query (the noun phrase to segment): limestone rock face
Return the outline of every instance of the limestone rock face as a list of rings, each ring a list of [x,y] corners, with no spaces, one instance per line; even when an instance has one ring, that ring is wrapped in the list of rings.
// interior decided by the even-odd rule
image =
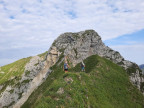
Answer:
[[[22,105],[24,104],[24,103],[35,89],[44,81],[51,72],[51,70],[49,68],[55,64],[57,62],[59,55],[60,52],[58,51],[56,47],[52,46],[49,50],[47,55],[45,59],[46,60],[41,61],[40,58],[41,57],[36,56],[32,58],[28,64],[27,64],[25,68],[25,72],[22,78],[22,82],[24,80],[31,80],[28,88],[26,91],[25,93],[24,91],[22,98],[18,100],[14,106],[12,107],[17,108],[18,108]],[[29,73],[28,75],[25,73]]]
[[[49,65],[49,67],[56,63],[57,60],[60,54],[60,53],[57,48],[58,47],[53,46],[49,49],[46,59],[46,65]]]
[[[33,57],[30,61],[25,67],[25,72],[21,80],[22,81],[27,80],[31,80],[29,84],[28,83],[28,87],[26,91],[25,93],[24,91],[22,98],[18,100],[14,106],[12,107],[17,108],[19,108],[28,98],[35,89],[44,81],[51,72],[51,70],[49,68],[54,65],[57,61],[60,54],[60,53],[57,49],[56,47],[52,46],[49,50],[47,55],[45,59],[41,61],[41,58],[37,56]]]

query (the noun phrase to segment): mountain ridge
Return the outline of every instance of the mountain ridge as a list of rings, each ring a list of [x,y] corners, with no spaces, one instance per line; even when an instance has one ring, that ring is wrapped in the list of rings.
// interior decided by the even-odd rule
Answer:
[[[57,63],[58,61],[59,65],[65,60],[65,56],[67,57],[71,66],[73,67],[75,66],[83,60],[93,55],[98,55],[112,61],[125,69],[129,75],[129,78],[132,84],[136,86],[142,93],[144,89],[144,78],[141,74],[141,70],[139,69],[138,65],[129,61],[124,60],[124,59],[120,54],[119,52],[115,51],[110,48],[106,46],[105,46],[97,32],[93,30],[86,30],[81,32],[73,33],[66,33],[62,34],[54,41],[52,45],[49,49],[47,53],[45,53],[43,57],[38,56],[32,57],[25,67],[25,69],[21,79],[19,80],[21,84],[15,87],[11,86],[7,86],[4,91],[0,98],[1,105],[4,106],[10,106],[10,107],[14,105],[15,108],[21,106],[26,101],[33,91],[37,89],[37,87],[41,85],[47,78],[52,71],[51,67]],[[11,99],[12,98],[13,98],[16,97],[14,101]],[[11,94],[10,91],[13,90]],[[11,97],[10,100],[8,97]],[[39,79],[38,81],[36,80]]]
[[[82,108],[94,108],[98,107],[103,108],[135,108],[135,107],[139,108],[143,108],[144,97],[136,87],[132,86],[131,82],[129,80],[128,75],[123,68],[113,63],[109,60],[103,58],[97,55],[93,55],[83,60],[86,65],[86,71],[84,72],[80,72],[80,63],[70,69],[68,73],[64,73],[62,68],[63,62],[59,65],[60,60],[51,68],[53,71],[43,84],[38,87],[23,105],[22,108],[48,108],[63,107],[67,108],[71,107]]]
[[[139,65],[140,69],[143,69],[144,68],[144,64],[140,64],[142,65]]]

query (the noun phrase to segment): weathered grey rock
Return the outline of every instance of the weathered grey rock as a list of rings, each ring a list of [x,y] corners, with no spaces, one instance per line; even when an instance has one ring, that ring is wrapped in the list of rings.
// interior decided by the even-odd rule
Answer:
[[[92,55],[97,54],[101,56],[109,59],[118,64],[119,63],[124,62],[124,58],[116,51],[115,51],[108,47],[104,45],[104,43],[102,41],[100,36],[93,30],[87,30],[85,31],[84,31],[76,33],[65,33],[59,36],[54,42],[52,46],[52,47],[55,46],[59,51],[63,49],[64,49],[64,55],[70,57],[68,58],[72,61],[73,65],[75,65],[88,57]]]
[[[0,91],[3,87],[3,85],[0,85]]]
[[[73,82],[73,79],[70,77],[66,77],[64,80],[66,81],[64,82],[71,83]]]
[[[135,84],[135,86],[136,84],[139,90],[140,88],[141,76],[140,78],[139,73],[140,75],[139,70],[136,70],[136,73],[132,73],[130,77],[131,82]]]
[[[57,92],[59,94],[63,94],[64,93],[64,89],[63,88],[59,88]]]
[[[36,78],[36,76],[40,71],[43,67],[44,65],[42,61],[41,63],[41,58],[39,56],[36,56],[32,57],[32,58],[29,63],[27,63],[25,67],[25,71],[21,80],[21,82],[25,80],[30,80],[34,78],[35,76]]]
[[[28,98],[35,89],[44,81],[51,72],[51,70],[49,68],[54,65],[57,61],[60,54],[60,53],[57,49],[56,47],[52,46],[49,50],[45,60],[44,61],[40,61],[41,59],[37,56],[33,57],[27,65],[26,64],[25,72],[22,78],[21,82],[27,80],[32,80],[28,83],[27,84],[26,82],[27,86],[22,88],[21,91],[23,91],[22,97],[21,97],[13,107],[15,108],[19,108]],[[26,75],[26,73],[27,72],[30,74]]]

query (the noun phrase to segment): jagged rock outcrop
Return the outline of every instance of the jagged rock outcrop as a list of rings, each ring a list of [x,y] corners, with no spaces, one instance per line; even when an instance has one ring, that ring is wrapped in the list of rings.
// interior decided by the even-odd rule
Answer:
[[[76,33],[66,33],[62,34],[54,41],[47,54],[44,60],[43,60],[38,56],[33,57],[30,61],[25,67],[25,71],[18,83],[14,86],[7,86],[6,90],[1,94],[0,99],[0,103],[1,107],[6,106],[15,108],[19,108],[28,98],[33,91],[44,81],[51,72],[50,67],[54,65],[59,59],[60,57],[64,58],[60,62],[67,60],[74,66],[88,57],[96,54],[102,57],[104,57],[123,67],[129,74],[130,79],[132,83],[138,87],[143,93],[144,91],[144,78],[139,68],[136,64],[126,60],[121,56],[119,52],[115,51],[108,47],[104,45],[102,41],[100,36],[93,30],[85,30],[87,31],[83,31]]]

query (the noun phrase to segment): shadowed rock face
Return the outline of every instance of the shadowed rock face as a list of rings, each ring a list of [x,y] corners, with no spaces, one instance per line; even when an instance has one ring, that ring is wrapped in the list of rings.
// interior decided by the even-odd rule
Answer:
[[[144,82],[144,78],[141,74],[141,72],[139,68],[136,64],[126,60],[121,56],[119,52],[115,51],[108,47],[104,45],[102,41],[100,36],[93,30],[85,30],[87,31],[83,31],[76,33],[66,33],[62,34],[54,41],[47,54],[44,60],[43,60],[38,56],[33,57],[30,61],[25,67],[25,71],[22,77],[19,81],[21,85],[17,87],[18,86],[10,87],[12,86],[7,86],[6,90],[3,92],[0,98],[0,105],[3,106],[8,106],[12,103],[13,103],[10,107],[13,105],[14,108],[18,108],[27,100],[30,95],[47,77],[51,71],[49,68],[55,64],[59,59],[60,57],[64,57],[63,58],[61,62],[65,60],[67,60],[74,66],[78,63],[90,56],[96,54],[102,57],[104,57],[123,67],[129,73],[130,81],[135,85],[143,92],[144,92],[144,86],[143,88]],[[10,93],[11,90],[13,90],[13,93]],[[18,95],[21,94],[20,96]]]

